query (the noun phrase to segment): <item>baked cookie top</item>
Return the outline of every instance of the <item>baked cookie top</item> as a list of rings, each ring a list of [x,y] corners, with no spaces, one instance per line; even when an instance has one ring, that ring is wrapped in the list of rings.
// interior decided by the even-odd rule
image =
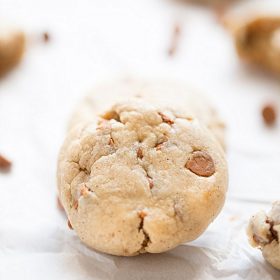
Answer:
[[[125,79],[123,80],[119,80],[109,83],[104,83],[97,86],[87,96],[77,107],[70,121],[69,127],[70,129],[81,122],[90,122],[94,116],[101,114],[116,103],[126,101],[130,98],[140,98],[148,104],[152,105],[154,104],[160,107],[170,109],[175,108],[178,116],[183,115],[181,116],[195,117],[212,132],[223,147],[225,147],[225,127],[224,123],[218,115],[216,111],[206,97],[198,92],[190,88],[185,84],[172,81],[162,80],[154,81],[135,79]]]
[[[61,150],[58,166],[58,181],[59,195],[72,225],[82,241],[91,247],[103,252],[118,255],[134,255],[145,252],[158,253],[172,248],[183,242],[190,241],[198,237],[216,217],[223,205],[227,188],[227,167],[223,149],[209,130],[197,119],[184,112],[150,103],[140,97],[116,104],[99,114],[91,114],[91,121],[82,122],[70,131]]]

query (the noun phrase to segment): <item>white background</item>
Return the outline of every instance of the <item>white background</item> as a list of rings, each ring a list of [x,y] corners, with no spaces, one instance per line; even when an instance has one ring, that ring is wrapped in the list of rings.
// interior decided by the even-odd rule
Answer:
[[[20,66],[5,79],[0,80],[0,151],[13,161],[12,171],[8,174],[0,174],[0,279],[174,279],[274,279],[280,279],[280,274],[264,262],[259,251],[251,248],[247,243],[245,230],[248,218],[259,209],[268,209],[271,202],[280,198],[280,125],[272,129],[266,128],[261,121],[260,109],[264,103],[272,102],[280,106],[280,83],[276,78],[240,63],[236,55],[231,36],[218,22],[212,9],[181,4],[170,0],[109,0],[105,1],[83,0],[76,1],[64,0],[35,1],[29,0],[0,0],[0,21],[12,23],[24,29],[30,38],[24,59]],[[67,121],[75,105],[97,82],[133,76],[142,76],[146,78],[164,78],[181,80],[200,90],[210,97],[227,123],[227,139],[230,180],[228,198],[224,209],[219,217],[200,238],[191,244],[181,246],[167,253],[159,255],[146,255],[130,258],[113,257],[97,253],[83,246],[73,232],[67,228],[66,219],[56,206],[56,161],[59,148],[64,138]],[[182,25],[182,31],[176,55],[172,58],[167,55],[173,26],[177,21]],[[51,38],[49,44],[40,43],[40,33],[45,30],[49,31]]]

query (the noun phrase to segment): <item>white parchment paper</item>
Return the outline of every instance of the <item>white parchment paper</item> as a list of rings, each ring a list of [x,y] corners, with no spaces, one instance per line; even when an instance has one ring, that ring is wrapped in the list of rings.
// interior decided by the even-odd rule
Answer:
[[[136,0],[102,1],[92,0],[66,1],[0,0],[0,21],[5,20],[24,28],[32,39],[28,46],[24,60],[20,67],[5,79],[0,80],[0,151],[13,161],[12,171],[8,174],[0,174],[0,279],[173,279],[280,279],[280,274],[263,260],[261,253],[248,245],[245,233],[248,218],[259,209],[268,209],[271,202],[280,198],[280,125],[272,129],[266,128],[262,123],[260,110],[264,102],[273,102],[276,106],[280,106],[280,85],[278,80],[262,72],[243,65],[236,56],[230,35],[217,21],[213,13],[207,8],[182,5],[170,0]],[[153,255],[148,254],[129,258],[110,256],[93,251],[81,244],[74,232],[68,229],[66,219],[56,206],[56,186],[55,175],[57,154],[65,133],[68,118],[76,103],[97,82],[114,78],[139,75],[150,78],[170,78],[184,81],[204,92],[216,105],[227,124],[230,181],[227,201],[221,214],[202,236],[193,242],[163,254]],[[176,21],[182,25],[182,35],[179,39],[178,49],[173,59],[167,56],[173,25]],[[48,30],[51,38],[49,44],[40,44],[36,34]]]

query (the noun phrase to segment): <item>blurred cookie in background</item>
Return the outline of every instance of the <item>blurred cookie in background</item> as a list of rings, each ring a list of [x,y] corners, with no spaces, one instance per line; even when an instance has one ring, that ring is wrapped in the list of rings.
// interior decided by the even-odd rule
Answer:
[[[267,1],[247,1],[239,5],[235,5],[224,17],[223,23],[233,35],[235,45],[238,56],[244,61],[252,65],[255,65],[263,69],[278,75],[280,74],[280,1],[269,0]]]
[[[220,6],[229,5],[235,2],[241,1],[239,0],[177,0],[177,2],[183,2],[187,3],[188,2],[194,4],[202,5],[213,6]]]
[[[25,47],[26,37],[24,33],[24,32],[19,29],[14,28],[6,26],[1,26],[0,29],[0,77],[2,77],[9,72],[15,67],[18,65],[22,58],[24,53]]]
[[[278,269],[280,269],[280,247],[279,243],[280,225],[280,201],[276,201],[272,206],[271,210],[267,215],[264,211],[260,211],[251,218],[248,226],[247,233],[249,240],[250,246],[259,248],[262,252],[264,258],[273,266]]]
[[[279,12],[279,16],[258,15],[241,24],[240,28],[237,28],[234,35],[235,39],[235,43],[237,52],[240,58],[247,62],[260,66],[270,71],[280,75],[280,14]]]

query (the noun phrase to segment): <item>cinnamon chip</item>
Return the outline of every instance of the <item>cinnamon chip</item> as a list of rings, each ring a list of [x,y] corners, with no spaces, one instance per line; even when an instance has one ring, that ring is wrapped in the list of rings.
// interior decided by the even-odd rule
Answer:
[[[159,149],[160,151],[163,146],[165,142],[166,143],[168,141],[168,137],[166,136],[165,136],[164,137],[163,136],[161,140],[160,138],[160,141],[155,145],[155,149],[158,151]]]
[[[137,153],[137,157],[141,159],[143,158],[143,152],[141,148],[138,148]]]
[[[264,121],[266,125],[271,126],[275,124],[277,118],[277,114],[276,110],[274,106],[270,104],[268,104],[263,107],[262,112],[263,121]]]
[[[140,211],[138,214],[138,216],[142,219],[144,219],[147,215],[147,213],[143,211]]]
[[[114,144],[114,140],[111,138],[110,137],[109,144],[111,146],[115,145]]]
[[[8,171],[10,169],[12,164],[11,161],[10,161],[6,158],[4,156],[0,155],[0,170],[4,171]]]
[[[107,120],[111,120],[113,119],[119,122],[120,122],[120,116],[117,112],[113,111],[109,111],[107,112],[101,116],[103,119]]]
[[[174,121],[169,118],[164,114],[160,112],[158,114],[160,115],[163,121],[164,122],[169,124],[170,125],[174,124]]]
[[[155,147],[157,151],[161,150],[161,149],[163,145],[163,143],[158,143]]]
[[[210,155],[206,152],[202,151],[196,151],[192,153],[191,157],[187,162],[185,166],[188,169],[192,172],[199,176],[206,177],[212,176],[215,172],[215,166],[213,160]]]

